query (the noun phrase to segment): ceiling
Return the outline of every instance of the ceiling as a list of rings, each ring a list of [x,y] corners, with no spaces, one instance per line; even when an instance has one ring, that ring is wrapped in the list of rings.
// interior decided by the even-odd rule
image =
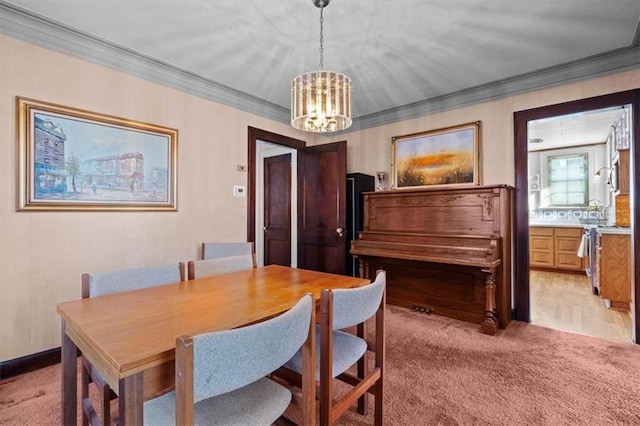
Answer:
[[[527,134],[529,142],[528,151],[538,151],[595,144],[605,144],[615,120],[622,111],[621,107],[609,108],[534,120],[528,122]]]
[[[453,107],[463,101],[469,103],[540,88],[638,65],[640,2],[636,0],[455,0],[333,0],[324,11],[324,68],[348,74],[353,82],[353,116],[372,125]],[[81,1],[59,0],[0,0],[0,5],[20,18],[34,18],[59,37],[56,48],[89,54],[68,41],[71,36],[92,41],[95,50],[107,47],[118,51],[110,66],[131,67],[135,59],[121,60],[122,56],[143,59],[165,73],[179,73],[188,79],[187,90],[208,90],[207,86],[238,96],[246,96],[282,121],[288,121],[291,79],[302,72],[317,69],[319,60],[319,10],[308,0],[237,0],[229,1],[103,0]],[[6,20],[0,28],[4,33],[28,33],[42,44],[55,43],[54,37],[38,34],[25,24],[11,26]]]

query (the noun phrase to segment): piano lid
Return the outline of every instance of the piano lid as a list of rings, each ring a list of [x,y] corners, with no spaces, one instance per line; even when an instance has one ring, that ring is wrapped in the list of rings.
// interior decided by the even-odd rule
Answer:
[[[500,195],[505,186],[499,187],[476,187],[460,189],[409,191],[399,190],[364,194],[364,231],[380,231],[392,233],[407,233],[453,235],[497,236],[501,234],[500,225],[501,199]]]

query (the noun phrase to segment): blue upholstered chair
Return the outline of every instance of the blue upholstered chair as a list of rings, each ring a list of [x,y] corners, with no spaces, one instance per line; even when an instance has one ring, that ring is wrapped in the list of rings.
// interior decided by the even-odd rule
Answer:
[[[197,260],[188,262],[187,267],[187,274],[189,280],[206,276],[215,275],[253,268],[257,266],[253,242],[224,242],[216,243],[202,243],[202,260]]]
[[[189,280],[202,277],[233,272],[241,270],[250,269],[255,267],[255,262],[253,254],[243,254],[217,258],[189,261],[187,267]]]
[[[291,401],[291,392],[285,387],[266,377],[293,356],[304,344],[312,327],[314,303],[311,295],[305,295],[294,307],[279,316],[252,325],[230,330],[205,333],[193,336],[181,336],[176,341],[176,385],[174,391],[146,402],[143,407],[145,424],[156,426],[161,425],[186,425],[199,424],[222,425],[270,425],[280,417]]]
[[[366,393],[372,393],[375,398],[375,425],[382,425],[383,413],[383,386],[385,355],[385,341],[384,320],[386,272],[379,270],[375,279],[370,285],[349,289],[323,290],[321,296],[321,306],[319,322],[316,333],[316,379],[319,383],[320,425],[331,425],[351,406],[358,400],[358,411],[362,414],[366,413]],[[295,356],[276,372],[276,375],[299,386],[302,369],[302,355],[299,351]],[[333,383],[334,378],[353,386],[350,390],[339,398],[334,400]],[[366,321],[375,316],[375,331],[372,342],[366,339]],[[357,376],[345,373],[352,365],[357,365]],[[372,370],[367,359],[367,353],[375,356]],[[357,327],[357,335],[340,330]]]
[[[202,244],[202,259],[209,259],[249,254],[254,255],[254,242],[218,242],[206,243],[206,242]]]
[[[183,281],[185,280],[185,269],[184,262],[156,266],[119,270],[90,274],[86,273],[82,275],[82,298],[88,298],[95,297]],[[82,405],[83,411],[82,422],[83,426],[100,422],[103,425],[111,425],[110,400],[116,397],[116,390],[112,390],[87,359],[82,357]],[[100,419],[89,397],[89,383],[94,383],[99,395],[101,410]]]

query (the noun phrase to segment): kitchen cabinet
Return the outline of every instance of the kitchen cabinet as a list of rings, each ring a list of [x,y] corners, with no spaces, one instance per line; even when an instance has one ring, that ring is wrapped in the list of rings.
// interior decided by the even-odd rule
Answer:
[[[614,164],[615,175],[611,178],[617,180],[616,185],[617,190],[614,194],[615,199],[614,203],[615,209],[615,225],[626,227],[630,226],[630,167],[629,150],[618,151],[618,157]]]
[[[622,234],[599,233],[599,245],[597,254],[598,260],[598,268],[600,291],[601,297],[610,301],[612,308],[629,311],[631,298],[631,236]]]
[[[616,195],[622,194],[622,195],[630,193],[630,150],[623,150],[617,152],[617,159],[614,159],[614,167],[617,168],[615,177],[618,181],[616,184]]]
[[[611,167],[609,175],[609,184],[614,197],[615,217],[615,225],[619,227],[630,227],[630,202],[629,198],[631,186],[630,152],[631,132],[631,113],[630,108],[624,107],[617,116],[610,130],[606,144],[610,149],[610,160]]]
[[[530,266],[534,268],[540,268],[570,271],[582,271],[584,268],[582,259],[576,255],[581,242],[584,232],[583,228],[556,227],[530,227],[529,231],[530,257]]]
[[[584,232],[584,228],[554,228],[554,266],[558,269],[572,270],[579,271],[583,270],[582,258],[578,257],[577,254]]]
[[[554,268],[554,256],[553,249],[554,245],[553,238],[553,228],[544,227],[536,228],[531,227],[529,231],[530,257],[530,266],[533,267]]]

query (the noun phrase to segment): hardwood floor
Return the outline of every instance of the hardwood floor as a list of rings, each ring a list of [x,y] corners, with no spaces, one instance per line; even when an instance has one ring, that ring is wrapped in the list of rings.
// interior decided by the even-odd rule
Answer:
[[[541,271],[530,271],[531,311],[532,323],[538,325],[556,329],[631,343],[631,315],[627,312],[623,312],[607,308],[600,296],[593,295],[586,276],[582,275]]]

